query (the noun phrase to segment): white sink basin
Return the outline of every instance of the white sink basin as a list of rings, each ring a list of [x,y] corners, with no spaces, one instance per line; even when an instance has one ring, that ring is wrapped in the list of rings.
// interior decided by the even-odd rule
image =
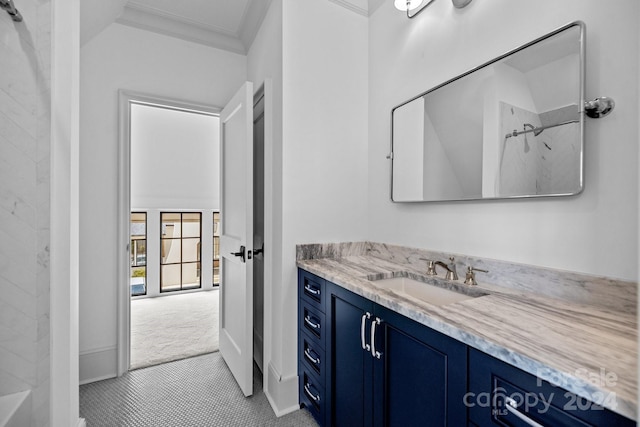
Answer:
[[[420,300],[433,305],[445,305],[487,295],[483,293],[467,294],[458,292],[433,285],[406,277],[395,277],[376,280],[372,281],[376,286],[390,290],[401,296],[406,296]]]

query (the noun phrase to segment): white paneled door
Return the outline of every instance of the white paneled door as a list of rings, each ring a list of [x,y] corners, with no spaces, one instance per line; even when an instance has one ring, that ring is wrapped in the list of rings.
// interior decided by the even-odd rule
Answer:
[[[253,394],[253,265],[252,260],[253,238],[253,86],[251,82],[246,82],[223,110],[221,114],[221,224],[220,247],[221,273],[220,294],[220,335],[219,340],[220,352],[246,397]]]

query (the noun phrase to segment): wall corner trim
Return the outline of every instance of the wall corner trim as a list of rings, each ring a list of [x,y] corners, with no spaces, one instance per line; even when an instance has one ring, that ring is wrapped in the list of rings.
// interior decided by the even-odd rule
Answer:
[[[300,409],[298,394],[298,375],[296,374],[283,378],[273,365],[269,362],[268,367],[267,380],[264,392],[277,418]]]
[[[79,381],[80,385],[86,384],[105,379],[117,377],[117,347],[115,346],[80,352],[79,357]]]

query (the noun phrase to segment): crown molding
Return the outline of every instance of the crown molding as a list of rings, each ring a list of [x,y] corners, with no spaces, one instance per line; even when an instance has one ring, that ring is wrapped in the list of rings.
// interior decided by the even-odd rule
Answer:
[[[272,2],[272,0],[253,0],[248,3],[247,11],[246,9],[240,28],[240,32],[238,36],[247,52],[251,46],[258,32]]]
[[[368,10],[369,16],[373,15],[374,12],[383,4],[385,0],[368,0]]]
[[[237,35],[216,27],[191,20],[153,8],[140,5],[134,2],[129,2],[116,22],[124,25],[165,35],[244,55],[248,50]]]
[[[363,16],[368,17],[369,13],[367,4],[367,0],[358,0],[360,1],[352,0],[328,0],[343,7],[354,12]]]

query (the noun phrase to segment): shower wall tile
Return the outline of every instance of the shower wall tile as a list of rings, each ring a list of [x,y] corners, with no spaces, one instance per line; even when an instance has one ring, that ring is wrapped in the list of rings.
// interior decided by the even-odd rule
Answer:
[[[37,69],[37,132],[36,155],[36,210],[37,220],[36,253],[37,271],[36,276],[37,338],[36,386],[33,390],[32,409],[32,427],[44,427],[49,425],[50,403],[50,284],[50,194],[51,172],[50,164],[51,130],[51,30],[52,15],[50,0],[36,0],[37,41],[36,46],[36,57],[39,65]]]
[[[5,295],[4,301],[31,318],[35,318],[37,315],[37,302],[34,302],[33,295],[29,293],[2,277],[0,277],[0,288]]]
[[[32,427],[49,426],[50,330],[49,257],[50,171],[51,0],[20,0],[17,6],[24,19],[22,23],[14,23],[6,13],[0,13],[0,127],[0,286],[3,290],[0,296],[0,395],[32,389]]]

